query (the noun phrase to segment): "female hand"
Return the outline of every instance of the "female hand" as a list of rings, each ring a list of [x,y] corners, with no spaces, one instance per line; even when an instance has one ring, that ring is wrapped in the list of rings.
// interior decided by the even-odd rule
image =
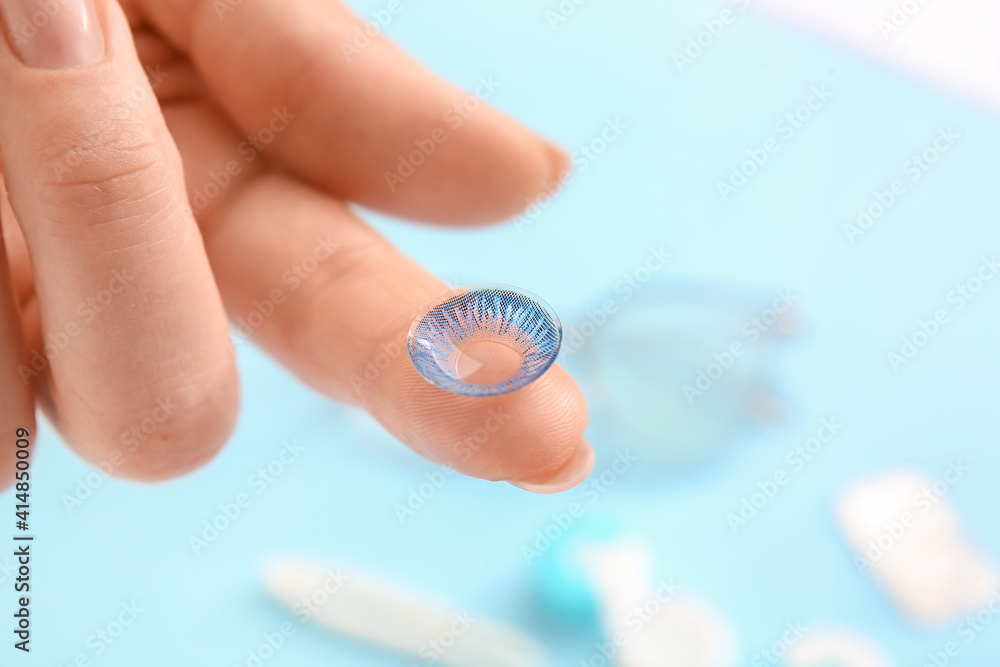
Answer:
[[[152,482],[181,475],[211,460],[231,433],[238,411],[238,383],[226,318],[305,382],[334,399],[359,404],[413,450],[464,473],[547,493],[581,482],[593,465],[593,452],[582,438],[587,412],[579,389],[559,366],[522,391],[494,398],[467,398],[443,392],[419,377],[405,353],[405,334],[413,314],[446,286],[398,252],[351,212],[348,201],[400,216],[452,225],[479,224],[509,217],[560,179],[569,162],[559,149],[472,97],[435,78],[382,38],[363,39],[365,24],[331,0],[133,0],[120,5],[112,0],[0,0],[7,42],[0,45],[0,154],[8,198],[0,195],[6,253],[0,252],[0,399],[0,431],[9,460],[0,473],[10,483],[16,427],[33,428],[36,399],[70,445],[85,459],[116,476]],[[470,446],[470,436],[488,430],[488,441]]]

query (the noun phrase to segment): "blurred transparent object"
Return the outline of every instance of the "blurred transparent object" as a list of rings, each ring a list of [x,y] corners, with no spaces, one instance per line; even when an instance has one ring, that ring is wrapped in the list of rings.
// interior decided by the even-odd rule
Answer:
[[[614,293],[599,301],[565,331],[563,362],[576,370],[588,394],[594,418],[595,442],[633,448],[644,460],[677,467],[705,462],[733,443],[784,419],[789,407],[778,395],[776,376],[779,355],[802,325],[796,306],[782,301],[780,314],[774,305],[783,299],[780,291],[764,296],[702,284],[656,281],[643,285],[628,298]],[[734,344],[742,345],[743,355],[731,355]],[[614,300],[613,313],[602,306]],[[733,363],[723,368],[730,355]],[[699,386],[699,373],[705,374]]]

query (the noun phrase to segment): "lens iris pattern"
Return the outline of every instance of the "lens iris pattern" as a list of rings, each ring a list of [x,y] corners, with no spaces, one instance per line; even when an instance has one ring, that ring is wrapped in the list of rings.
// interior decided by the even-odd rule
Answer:
[[[562,336],[561,325],[554,311],[539,299],[514,288],[499,286],[473,287],[449,296],[418,318],[411,329],[408,341],[408,349],[413,364],[423,377],[440,388],[462,395],[481,396],[504,394],[526,386],[549,368],[557,356]],[[520,367],[502,382],[488,385],[472,383],[461,378],[456,370],[463,348],[478,341],[501,344],[515,351],[520,358]]]

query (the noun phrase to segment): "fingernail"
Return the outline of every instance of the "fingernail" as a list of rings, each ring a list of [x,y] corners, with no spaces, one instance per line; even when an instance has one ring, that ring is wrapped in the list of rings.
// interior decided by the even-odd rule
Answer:
[[[571,489],[584,481],[592,472],[596,459],[594,451],[590,444],[584,439],[578,447],[573,459],[564,466],[553,479],[543,483],[509,482],[512,486],[531,492],[541,494],[555,494]]]
[[[0,6],[7,29],[8,40],[26,66],[37,68],[58,69],[84,65],[97,61],[105,54],[104,38],[93,0],[0,0]]]
[[[545,185],[546,189],[555,189],[562,183],[569,174],[572,164],[570,156],[562,148],[551,142],[544,139],[545,149],[548,156],[550,165],[548,182]]]

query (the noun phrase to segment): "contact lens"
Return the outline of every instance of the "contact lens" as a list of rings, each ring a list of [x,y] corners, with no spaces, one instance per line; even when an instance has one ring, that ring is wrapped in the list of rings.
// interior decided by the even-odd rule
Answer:
[[[555,361],[562,339],[562,326],[554,310],[536,295],[512,286],[488,284],[468,286],[454,290],[435,302],[416,317],[410,329],[407,342],[409,355],[417,371],[432,384],[449,392],[469,396],[490,396],[508,393],[526,386],[542,375]]]

